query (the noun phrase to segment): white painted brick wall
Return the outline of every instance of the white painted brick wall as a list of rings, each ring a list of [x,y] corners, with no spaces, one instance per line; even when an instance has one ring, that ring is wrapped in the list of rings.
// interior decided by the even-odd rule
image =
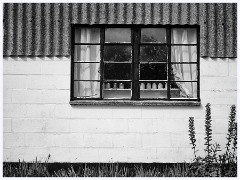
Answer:
[[[28,103],[26,104],[30,103],[32,104],[37,103],[41,103],[42,91],[43,90],[31,90],[23,89],[25,90],[19,89],[16,89],[12,90],[12,102],[15,103],[21,103],[23,104]]]
[[[42,70],[41,74],[46,75],[70,75],[70,62],[69,60],[65,61],[58,61],[52,60],[54,61],[46,61],[46,63],[42,63]]]
[[[27,108],[26,109],[27,105],[25,104],[14,104],[10,103],[12,104],[3,104],[3,116],[4,118],[15,117],[19,118],[24,117],[26,116]]]
[[[26,88],[29,89],[35,89],[54,90],[58,89],[67,90],[65,89],[69,90],[70,89],[69,84],[70,86],[70,80],[69,75],[31,75],[33,76],[28,76],[27,79]],[[14,79],[14,76],[10,76],[13,77]]]
[[[3,88],[3,102],[6,103],[11,103],[12,101],[12,89],[9,89]]]
[[[46,104],[67,104],[69,102],[70,94],[69,90],[42,90],[41,101],[41,103]]]
[[[25,147],[25,134],[23,133],[4,133],[3,136],[3,147],[6,148],[24,147]]]
[[[31,119],[27,118],[12,118],[12,131],[15,132],[44,132],[46,128],[46,124],[44,119],[37,118],[32,119],[31,117]]]
[[[137,148],[142,147],[142,134],[134,133],[122,133],[124,134],[120,133],[122,134],[116,134],[112,135],[113,141],[113,147],[124,147]]]
[[[11,132],[12,130],[12,119],[10,118],[3,118],[3,130],[4,134],[6,132]]]
[[[56,105],[54,104],[27,104],[26,107],[26,117],[29,118],[53,118],[54,116],[54,112]]]
[[[27,85],[27,77],[29,76],[25,75],[3,75],[3,84],[5,89],[26,89]]]
[[[233,76],[219,77],[210,77],[204,76],[206,77],[201,77],[201,83],[200,81],[201,86],[201,90],[205,91],[214,90],[236,90],[237,88],[237,76]]]
[[[238,69],[237,65],[237,61],[234,59],[229,59],[229,70],[228,68],[229,72],[229,76],[235,76],[236,78],[237,74],[237,67]]]
[[[92,148],[90,147],[96,148],[109,147],[113,147],[113,145],[112,134],[106,134],[104,133],[100,134],[96,134],[90,133],[92,134],[85,134],[84,137],[84,143],[85,147]]]
[[[188,130],[188,118],[191,116],[195,117],[195,121],[197,145],[200,154],[204,154],[204,131],[205,106],[209,101],[212,105],[213,133],[213,139],[221,145],[223,150],[226,144],[226,138],[229,111],[231,105],[237,103],[237,64],[236,59],[221,59],[201,58],[201,95],[202,105],[198,107],[181,107],[177,106],[161,107],[154,106],[150,107],[146,106],[73,106],[69,105],[70,91],[70,57],[39,57],[33,58],[27,57],[4,57],[3,64],[3,155],[4,161],[16,161],[20,160],[31,161],[37,157],[44,162],[50,153],[50,162],[178,162],[191,161],[193,157],[193,152],[189,143]]]
[[[46,128],[45,132],[54,133],[63,133],[72,132],[70,131],[69,130],[69,119],[65,119],[49,118],[45,118]]]
[[[201,76],[205,76],[220,77],[228,76],[229,74],[229,68],[228,63],[229,65],[229,59],[227,58],[212,58],[201,58],[200,67],[200,72]]]
[[[24,75],[41,74],[41,69],[42,61],[34,60],[33,60],[34,58],[27,57],[29,58],[23,57],[5,57],[3,63],[3,74],[15,75]]]
[[[129,120],[127,119],[90,119],[92,120],[86,119],[71,119],[69,122],[69,131],[71,132],[75,132],[94,133],[125,133],[129,132],[128,129],[128,124]]]

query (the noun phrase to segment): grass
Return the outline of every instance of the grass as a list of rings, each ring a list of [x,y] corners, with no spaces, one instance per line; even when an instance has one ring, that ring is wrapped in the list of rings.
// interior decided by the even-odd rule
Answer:
[[[197,169],[194,169],[195,166],[191,163],[166,164],[162,163],[46,163],[48,162],[42,163],[36,160],[35,162],[29,163],[24,162],[24,161],[16,163],[3,163],[3,176],[6,177],[201,177],[201,173],[197,172]],[[221,166],[221,170],[222,174],[219,174],[219,176],[224,177],[230,177],[237,174],[233,174],[238,170],[236,164],[229,166],[227,165]],[[227,173],[222,173],[224,172],[229,172]]]
[[[41,163],[36,160],[35,162],[31,163],[22,162],[16,163],[3,163],[3,176],[6,177],[186,177],[186,169],[188,169],[188,164],[155,164],[123,163],[97,163],[99,164],[93,163],[70,164],[58,163]],[[55,168],[60,168],[58,170]]]

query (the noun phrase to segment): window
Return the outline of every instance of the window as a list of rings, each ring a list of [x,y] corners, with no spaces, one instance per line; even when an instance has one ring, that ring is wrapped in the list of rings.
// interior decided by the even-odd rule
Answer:
[[[171,25],[113,25],[72,25],[72,47],[71,80],[71,101],[80,100],[100,100],[109,101],[113,100],[146,101],[200,101],[199,82],[199,26],[195,25]]]

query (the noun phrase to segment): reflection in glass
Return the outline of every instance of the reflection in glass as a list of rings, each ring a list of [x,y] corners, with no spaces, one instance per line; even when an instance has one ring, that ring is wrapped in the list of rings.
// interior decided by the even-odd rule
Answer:
[[[160,62],[167,61],[168,50],[167,46],[148,45],[144,45],[140,47],[140,61],[147,62],[151,61],[152,62]]]
[[[100,62],[100,45],[75,45],[74,54],[74,61],[91,62]]]
[[[106,28],[105,31],[105,42],[131,42],[131,29],[129,28]]]
[[[75,28],[75,43],[100,43],[100,28]]]
[[[129,63],[118,64],[114,63],[115,64],[108,63],[106,65],[105,63],[104,70],[104,79],[108,79],[125,80],[130,80],[131,78],[131,64]]]
[[[166,29],[164,28],[142,28],[141,31],[141,42],[158,42],[165,43],[166,41]]]
[[[100,84],[99,82],[91,81],[75,81],[74,84],[74,97],[81,98],[99,98],[100,96]]]
[[[195,28],[173,28],[171,34],[171,43],[174,44],[197,44],[197,29]]]
[[[171,82],[170,88],[171,86],[170,95],[171,93],[171,98],[197,98],[197,83],[195,82]]]
[[[143,80],[167,80],[167,64],[140,64],[140,79]]]
[[[117,45],[115,46],[105,46],[104,49],[104,61],[111,61],[118,62],[131,61],[132,57],[132,48],[131,46],[127,46]]]
[[[74,66],[74,80],[99,80],[100,78],[100,63],[75,63]]]

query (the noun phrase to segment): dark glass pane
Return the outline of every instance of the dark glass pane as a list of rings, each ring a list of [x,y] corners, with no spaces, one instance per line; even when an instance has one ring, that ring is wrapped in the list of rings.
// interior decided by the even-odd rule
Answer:
[[[140,64],[140,79],[143,80],[167,80],[167,64]]]
[[[131,29],[129,28],[106,28],[105,31],[105,42],[131,42]]]
[[[140,47],[140,61],[145,62],[150,62],[148,61],[155,62],[164,62],[162,61],[166,62],[167,60],[168,53],[168,49],[167,46],[148,45],[144,45]]]
[[[75,43],[100,43],[100,28],[75,28]]]
[[[99,98],[100,96],[100,82],[90,81],[75,81],[74,84],[74,97],[79,98]]]
[[[114,63],[116,64],[107,63],[106,65],[105,63],[104,70],[104,79],[111,79],[122,80],[120,79],[125,80],[130,80],[131,78],[131,64],[118,64]]]
[[[195,82],[171,82],[171,91],[170,89],[171,98],[197,98],[197,83]]]
[[[171,62],[197,62],[197,46],[171,46]]]
[[[196,81],[197,79],[197,65],[195,64],[172,64],[171,67],[171,75],[172,73],[170,80],[181,81]]]
[[[127,46],[117,45],[115,46],[105,46],[104,49],[104,61],[111,61],[118,62],[131,61],[132,57],[132,48],[131,46]]]
[[[91,62],[100,62],[100,45],[75,45],[74,54],[74,61]]]
[[[172,29],[171,42],[173,44],[197,44],[197,29],[195,28],[174,28]]]
[[[99,80],[100,78],[100,63],[75,63],[74,66],[74,80]]]
[[[166,29],[164,28],[142,28],[141,31],[141,42],[158,42],[165,43],[166,41]]]

